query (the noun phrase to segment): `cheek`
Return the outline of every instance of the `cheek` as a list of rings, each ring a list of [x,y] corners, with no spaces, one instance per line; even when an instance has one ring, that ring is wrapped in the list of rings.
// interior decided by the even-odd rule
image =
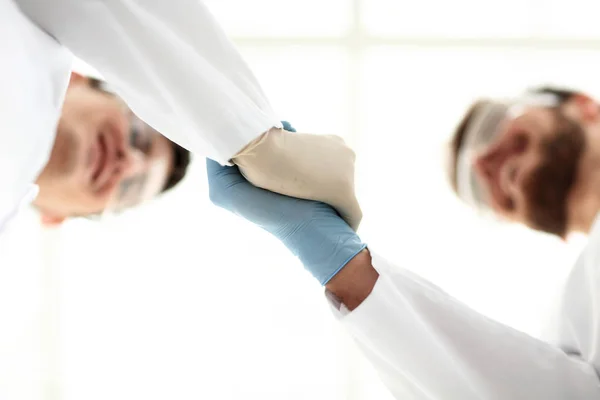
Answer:
[[[76,198],[77,207],[80,208],[79,212],[84,214],[87,213],[96,213],[104,210],[109,203],[113,195],[114,190],[102,192],[100,193],[93,190],[87,185],[80,182],[73,185],[74,196],[72,197]]]
[[[63,215],[67,216],[74,215],[86,215],[98,213],[104,210],[110,198],[106,195],[97,195],[91,191],[77,179],[73,178],[57,180],[52,178],[48,179],[41,175],[38,183],[40,186],[40,193],[36,202],[39,207],[49,210],[58,215]]]
[[[509,208],[496,204],[492,201],[490,205],[495,214],[503,220],[510,222],[522,222],[524,221],[522,213],[520,212],[518,208]]]
[[[154,140],[153,148],[150,153],[150,158],[165,158],[170,156],[172,150],[171,146],[171,142],[165,137],[159,134],[157,134]]]
[[[152,162],[157,163],[165,164],[168,171],[172,170],[173,160],[173,151],[171,143],[169,140],[162,136],[158,136],[152,150],[149,155],[149,158]]]

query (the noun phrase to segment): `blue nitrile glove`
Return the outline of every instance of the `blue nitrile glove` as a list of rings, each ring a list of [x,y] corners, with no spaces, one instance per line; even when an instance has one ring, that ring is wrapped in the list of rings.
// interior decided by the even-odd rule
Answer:
[[[214,161],[207,159],[207,168],[210,196],[212,202],[216,205],[228,210],[261,227],[282,241],[291,252],[298,257],[308,271],[323,285],[339,272],[351,259],[366,247],[357,235],[336,212],[333,208],[323,203],[289,197],[255,187],[242,176],[237,166],[225,167]]]
[[[296,129],[287,121],[281,121],[282,125],[284,130],[291,132],[296,132]]]

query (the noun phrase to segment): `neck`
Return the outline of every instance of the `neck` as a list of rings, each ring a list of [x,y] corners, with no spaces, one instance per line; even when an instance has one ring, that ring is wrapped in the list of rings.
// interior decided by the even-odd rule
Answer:
[[[579,232],[589,234],[593,224],[600,210],[600,156],[590,156],[588,151],[588,155],[584,156],[581,162],[577,178],[568,200],[568,204],[570,204],[569,217],[569,231]],[[591,154],[599,154],[595,152]]]

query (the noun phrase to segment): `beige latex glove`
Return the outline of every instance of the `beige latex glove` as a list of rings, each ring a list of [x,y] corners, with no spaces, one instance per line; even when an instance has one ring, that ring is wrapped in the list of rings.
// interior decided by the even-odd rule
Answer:
[[[355,163],[355,152],[344,143],[343,139],[337,136],[294,133],[277,128],[273,128],[252,142],[231,159],[237,165],[244,176],[255,186],[275,192],[294,197],[324,202],[335,208],[340,215],[353,229],[357,230],[362,218],[362,212],[355,195],[354,175]]]

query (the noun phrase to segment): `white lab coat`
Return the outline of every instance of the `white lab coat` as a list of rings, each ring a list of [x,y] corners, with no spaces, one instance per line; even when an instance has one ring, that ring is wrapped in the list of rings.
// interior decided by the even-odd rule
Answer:
[[[35,195],[34,181],[44,165],[50,152],[70,69],[71,57],[63,45],[100,71],[140,117],[173,140],[199,154],[224,162],[258,135],[279,123],[254,77],[200,0],[17,0],[0,0],[0,49],[3,53],[0,72],[0,231],[21,202],[29,200]],[[600,364],[597,346],[599,336],[596,310],[600,309],[595,286],[599,278],[597,256],[600,251],[600,232],[596,232],[588,249],[580,259],[569,282],[555,333],[558,346],[581,355],[569,355],[559,348],[529,337],[479,315],[420,278],[374,255],[373,263],[380,277],[371,295],[360,307],[350,313],[333,308],[397,398],[442,399],[446,400],[493,399],[529,400],[534,399],[600,399],[600,388],[595,370]]]
[[[380,276],[370,296],[356,309],[350,312],[330,297],[334,314],[348,330],[365,355],[373,365],[393,395],[398,399],[459,400],[581,400],[600,399],[600,320],[600,218],[591,232],[588,245],[576,263],[568,280],[553,322],[545,341],[539,340],[489,319],[449,296],[439,288],[407,270],[397,267],[374,253],[372,263]]]
[[[22,203],[32,199],[36,193],[33,183],[43,168],[50,153],[71,67],[71,52],[98,70],[141,118],[174,141],[195,153],[225,163],[248,143],[267,130],[280,124],[253,74],[201,0],[0,0],[0,49],[2,53],[0,74],[0,231]]]

